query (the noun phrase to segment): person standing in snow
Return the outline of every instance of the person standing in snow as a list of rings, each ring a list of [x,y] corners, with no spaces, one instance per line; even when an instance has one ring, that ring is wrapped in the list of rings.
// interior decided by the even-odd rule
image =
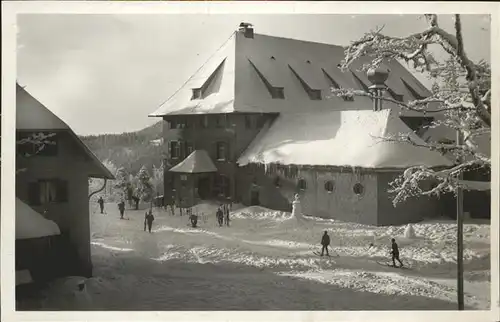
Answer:
[[[217,220],[220,227],[222,227],[223,223],[223,212],[221,208],[222,208],[222,204],[218,209],[216,213]]]
[[[100,213],[103,214],[104,208],[104,201],[101,195],[98,200],[98,203],[100,207]]]
[[[326,255],[329,256],[328,247],[330,244],[330,238],[326,231],[325,231],[322,237],[321,242],[322,246],[321,255],[319,256],[323,256],[324,254],[325,249],[326,251]]]
[[[144,231],[146,231],[147,224],[148,212],[146,211],[144,219]]]
[[[391,252],[390,252],[392,256],[393,267],[396,267],[395,259],[396,260],[400,263],[400,267],[403,267],[403,264],[399,257],[399,249],[397,244],[394,238],[391,239],[392,248]]]
[[[118,203],[118,208],[120,212],[120,219],[123,219],[124,218],[125,204],[125,203],[122,199],[120,203]]]
[[[146,218],[145,219],[147,223],[149,233],[151,233],[152,226],[153,220],[154,222],[154,217],[151,210],[150,209],[149,213],[146,214]]]

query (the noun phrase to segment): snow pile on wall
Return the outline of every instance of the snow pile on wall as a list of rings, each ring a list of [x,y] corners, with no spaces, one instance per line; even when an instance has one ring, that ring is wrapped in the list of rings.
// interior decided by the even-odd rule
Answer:
[[[60,234],[60,230],[57,224],[50,220],[46,219],[40,214],[27,205],[17,198],[16,199],[16,239],[23,239],[36,238]]]
[[[259,206],[251,206],[235,211],[231,214],[231,218],[250,219],[270,219],[278,221],[282,221],[287,220],[293,218],[291,213],[274,210]]]

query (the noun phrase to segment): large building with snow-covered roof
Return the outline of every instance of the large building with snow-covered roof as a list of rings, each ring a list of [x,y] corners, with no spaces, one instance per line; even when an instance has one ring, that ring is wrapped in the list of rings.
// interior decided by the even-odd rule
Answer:
[[[50,141],[42,148],[29,142],[17,145],[16,168],[19,172],[16,176],[16,197],[20,200],[16,205],[16,269],[29,270],[35,275],[44,267],[44,278],[48,278],[45,273],[69,275],[67,274],[90,276],[92,272],[90,245],[90,229],[88,187],[88,177],[114,179],[113,175],[109,171],[77,136],[69,126],[23,88],[17,84],[16,89],[16,129],[18,141],[32,137],[37,134],[52,135],[45,140]],[[54,222],[58,229],[57,243],[49,242],[44,225],[35,226],[25,220],[29,216],[35,218],[34,211],[39,214],[38,222],[43,223]],[[47,268],[50,263],[54,264]]]
[[[419,165],[446,167],[451,165],[451,161],[439,154],[422,148],[405,144],[385,142],[379,138],[393,134],[407,133],[416,141],[432,119],[417,112],[402,111],[397,104],[384,102],[383,110],[375,110],[372,100],[367,97],[341,98],[331,95],[331,88],[353,88],[367,91],[372,84],[365,73],[357,71],[363,61],[354,64],[349,71],[342,71],[338,66],[344,56],[344,47],[256,34],[247,26],[234,33],[184,85],[150,116],[164,118],[164,142],[167,154],[166,164],[173,168],[196,151],[205,150],[217,170],[198,182],[187,182],[186,177],[174,171],[165,171],[165,195],[167,204],[174,199],[179,206],[190,207],[190,202],[184,202],[183,187],[203,194],[203,198],[218,198],[276,209],[290,211],[294,193],[300,193],[304,214],[377,225],[399,224],[421,220],[425,216],[442,212],[438,200],[431,198],[412,199],[395,209],[387,192],[389,183],[408,166]],[[408,101],[429,96],[430,92],[406,69],[396,61],[385,63],[390,72],[385,83],[387,89],[384,94],[398,101]]]

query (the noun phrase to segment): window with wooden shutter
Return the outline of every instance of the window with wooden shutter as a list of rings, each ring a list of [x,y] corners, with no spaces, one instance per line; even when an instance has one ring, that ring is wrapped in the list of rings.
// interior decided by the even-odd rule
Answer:
[[[180,145],[178,141],[170,141],[170,145],[169,150],[171,159],[176,159],[180,157]]]
[[[208,128],[208,117],[207,115],[203,115],[201,116],[200,117],[199,122],[200,128]]]
[[[56,180],[57,186],[56,201],[59,202],[68,202],[69,198],[68,197],[68,182],[64,180]]]
[[[219,161],[225,161],[227,158],[227,146],[226,142],[217,142],[216,145],[216,159]]]
[[[185,145],[185,141],[178,141],[179,151],[179,157],[182,159],[186,157],[185,150],[186,152]]]
[[[29,184],[28,190],[28,194],[29,204],[33,206],[43,205],[50,203],[61,203],[69,201],[68,192],[68,182],[64,180],[58,179],[44,179],[37,182],[33,182]]]

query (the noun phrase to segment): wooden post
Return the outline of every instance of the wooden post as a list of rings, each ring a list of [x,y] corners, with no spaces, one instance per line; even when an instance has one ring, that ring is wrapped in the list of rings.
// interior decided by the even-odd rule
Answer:
[[[463,190],[460,186],[457,189],[456,205],[457,207],[456,219],[457,225],[457,292],[458,310],[464,310],[464,293],[463,276],[464,272],[463,263],[463,217],[464,213],[463,208]],[[457,132],[457,145],[463,145],[463,138],[462,134],[459,129]],[[463,175],[461,172],[458,179],[460,183],[463,179]],[[463,158],[459,157],[458,161],[462,163],[462,159]]]

